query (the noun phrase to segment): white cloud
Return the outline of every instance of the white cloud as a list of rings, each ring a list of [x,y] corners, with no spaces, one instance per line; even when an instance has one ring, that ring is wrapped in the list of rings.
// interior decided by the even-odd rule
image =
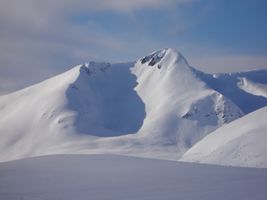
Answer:
[[[83,13],[105,11],[109,10],[125,12],[133,12],[131,11],[147,8],[159,8],[166,7],[178,4],[190,3],[195,0],[148,0],[87,0],[89,1],[79,0],[74,1],[72,0],[45,0],[47,1],[39,0],[1,0],[0,15],[1,21],[16,22],[21,22],[23,23],[28,22],[37,27],[40,26],[44,26],[52,20],[56,20],[61,19],[67,16],[79,13]]]
[[[72,10],[76,11],[77,10],[88,10],[92,11],[92,10],[96,11],[103,10],[130,10],[146,8],[157,7],[167,6],[175,4],[179,4],[188,3],[195,0],[164,0],[166,1],[158,0],[86,0],[88,1],[80,0],[75,1],[71,0],[48,0],[44,1],[40,0],[24,0],[23,2],[19,0],[2,0],[0,4],[10,10],[14,8],[17,12],[15,13],[23,12],[23,7],[28,11],[33,11],[37,8],[36,12],[42,9],[41,8],[45,9],[49,9],[52,11],[56,10],[59,11],[64,9],[69,11]]]

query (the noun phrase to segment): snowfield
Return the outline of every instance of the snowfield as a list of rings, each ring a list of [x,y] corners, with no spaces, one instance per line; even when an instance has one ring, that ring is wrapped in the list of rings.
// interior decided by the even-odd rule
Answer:
[[[267,182],[267,169],[257,169],[233,167],[224,167],[168,161],[117,156],[105,155],[54,155],[49,156],[30,158],[8,162],[0,163],[0,200],[19,200],[23,199],[32,200],[86,200],[90,199],[95,200],[111,199],[122,200],[175,200],[179,199],[186,200],[215,200],[240,200],[267,200],[267,194],[266,188]]]
[[[264,89],[267,84],[267,71],[256,71],[228,74],[208,74],[201,72],[190,66],[182,54],[172,49],[163,49],[142,57],[133,63],[121,63],[115,64],[91,62],[79,65],[64,73],[40,83],[8,95],[0,97],[0,162],[35,156],[61,154],[114,154],[171,160],[178,160],[192,147],[208,135],[220,128],[243,116],[267,105],[267,98],[263,95]],[[266,148],[257,149],[257,160],[247,159],[246,163],[236,162],[217,162],[220,164],[250,166],[265,166]],[[264,131],[260,134],[254,134],[254,142],[246,145],[246,152],[253,152],[258,141],[262,142],[266,135]],[[233,145],[230,154],[237,151],[238,146]],[[256,115],[251,118],[251,124],[258,120]],[[239,159],[245,159],[245,153],[241,153]],[[233,137],[239,138],[235,135],[237,131],[232,131]],[[259,117],[264,120],[265,113]],[[214,145],[207,143],[208,147]],[[226,136],[229,134],[222,131]]]

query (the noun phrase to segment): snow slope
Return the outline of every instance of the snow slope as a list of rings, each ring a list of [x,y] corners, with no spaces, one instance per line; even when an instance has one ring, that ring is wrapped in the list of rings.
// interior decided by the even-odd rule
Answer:
[[[221,78],[200,72],[190,66],[181,54],[171,49],[163,49],[145,56],[134,63],[124,63],[116,64],[91,62],[77,66],[62,74],[30,87],[11,94],[0,97],[0,161],[50,154],[68,154],[72,153],[87,154],[116,154],[131,155],[154,158],[169,159],[178,159],[197,142],[210,133],[223,125],[228,123],[259,107],[267,105],[267,99],[243,91],[237,84],[237,75],[220,75]],[[257,76],[263,81],[267,73],[255,74],[249,73],[241,75],[254,81]]]
[[[220,128],[215,131],[207,136],[195,145],[184,154],[181,160],[184,161],[206,163],[228,165],[236,166],[257,167],[262,167],[267,168],[267,147],[266,143],[267,139],[267,125],[266,121],[267,117],[267,107],[262,108],[262,109],[255,111]]]
[[[266,190],[267,180],[267,169],[257,169],[230,167],[224,167],[167,161],[116,156],[98,155],[55,155],[51,156],[32,158],[3,163],[0,163],[0,200],[17,200],[21,199],[34,200],[55,199],[74,200],[85,200],[89,199],[96,200],[110,199],[123,200],[175,200],[179,199],[186,200],[194,200],[198,199],[209,200],[235,200],[239,199],[246,200],[267,200],[267,194]]]

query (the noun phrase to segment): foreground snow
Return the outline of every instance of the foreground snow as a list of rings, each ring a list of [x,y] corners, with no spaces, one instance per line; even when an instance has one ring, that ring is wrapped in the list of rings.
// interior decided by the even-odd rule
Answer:
[[[266,146],[267,138],[267,125],[266,121],[267,113],[267,107],[265,107],[238,119],[233,122],[218,129],[204,138],[185,153],[182,158],[183,161],[217,164],[240,166],[261,167],[267,168],[267,144]]]
[[[122,200],[175,200],[179,199],[186,200],[197,200],[201,199],[206,200],[235,200],[239,199],[246,200],[267,200],[267,194],[266,190],[267,180],[267,169],[261,169],[240,168],[232,167],[223,167],[208,165],[180,163],[179,162],[156,160],[117,156],[99,155],[56,155],[50,156],[31,158],[4,163],[0,163],[0,200],[18,200],[22,199],[33,200],[57,199],[58,200],[86,200],[90,199],[95,200],[111,199]]]

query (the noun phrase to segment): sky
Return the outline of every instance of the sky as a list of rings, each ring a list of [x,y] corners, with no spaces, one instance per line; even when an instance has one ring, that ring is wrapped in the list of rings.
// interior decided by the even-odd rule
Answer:
[[[93,60],[98,61],[121,62],[133,61],[153,51],[168,47],[178,50],[185,56],[190,65],[207,72],[225,72],[244,71],[258,69],[267,69],[267,1],[263,0],[137,0],[45,0],[0,0],[0,95],[14,91],[38,82],[65,71],[79,64]]]

